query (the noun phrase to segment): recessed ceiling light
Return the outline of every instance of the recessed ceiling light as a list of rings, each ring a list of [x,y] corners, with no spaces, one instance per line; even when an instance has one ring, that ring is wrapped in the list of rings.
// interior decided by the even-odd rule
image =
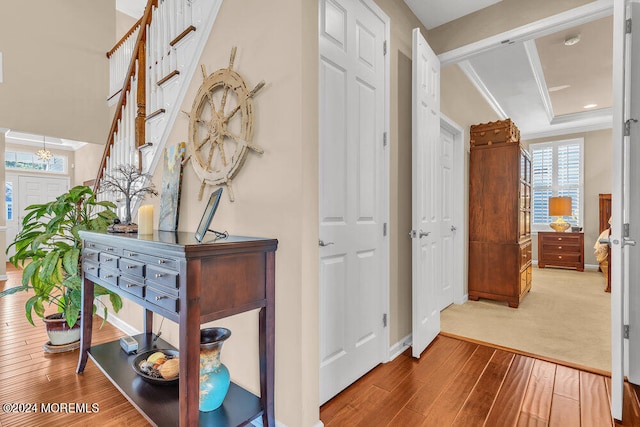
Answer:
[[[589,109],[593,108],[597,106],[597,104],[588,104],[583,106],[584,109]]]
[[[576,34],[578,35],[567,36],[564,41],[564,45],[567,46],[572,46],[576,44],[580,41],[580,34]]]
[[[560,86],[556,86],[549,88],[548,89],[549,92],[554,92],[569,88],[571,86],[569,85],[558,85]]]

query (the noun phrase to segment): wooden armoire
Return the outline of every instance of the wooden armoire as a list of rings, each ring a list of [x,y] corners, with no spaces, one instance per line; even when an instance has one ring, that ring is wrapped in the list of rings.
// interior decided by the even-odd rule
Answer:
[[[532,269],[531,264],[532,253],[531,238],[531,156],[520,144],[519,132],[511,120],[507,120],[471,126],[469,206],[469,248],[468,293],[470,301],[485,298],[508,302],[510,307],[516,308],[531,288]]]

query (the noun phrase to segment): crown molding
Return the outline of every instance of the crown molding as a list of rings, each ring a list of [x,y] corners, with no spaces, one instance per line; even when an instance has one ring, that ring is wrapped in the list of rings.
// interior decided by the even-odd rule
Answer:
[[[548,89],[544,75],[543,68],[538,54],[537,47],[534,40],[526,40],[523,44],[538,90],[541,99],[549,122],[552,122],[554,116],[553,109]]]
[[[506,119],[508,116],[504,111],[499,103],[491,93],[475,70],[474,68],[468,60],[464,60],[457,64],[470,81],[500,118],[502,120]]]

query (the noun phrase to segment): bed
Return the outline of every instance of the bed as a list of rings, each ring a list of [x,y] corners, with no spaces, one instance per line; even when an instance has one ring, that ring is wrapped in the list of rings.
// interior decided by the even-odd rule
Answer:
[[[605,292],[610,292],[610,280],[611,274],[609,264],[611,253],[609,245],[600,243],[600,239],[608,239],[610,235],[611,202],[611,194],[599,194],[599,228],[600,234],[594,245],[594,254],[605,277],[606,283]]]

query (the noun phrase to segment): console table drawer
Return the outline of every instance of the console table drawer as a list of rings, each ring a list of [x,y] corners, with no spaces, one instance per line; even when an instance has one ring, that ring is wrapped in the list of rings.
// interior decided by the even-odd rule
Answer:
[[[139,278],[125,275],[121,275],[118,280],[118,286],[125,291],[129,293],[137,296],[144,299],[145,287],[143,281]]]
[[[93,242],[86,242],[85,245],[86,248],[93,249],[99,251],[111,253],[118,255],[120,251],[119,249],[114,246],[106,245]]]
[[[160,266],[164,268],[175,270],[179,270],[179,264],[177,260],[168,258],[154,256],[134,251],[124,250],[123,252],[123,256],[149,265],[156,265]]]
[[[94,276],[98,276],[99,267],[98,263],[93,262],[89,259],[83,256],[82,265],[82,271],[86,273]]]
[[[552,264],[556,262],[569,263],[576,263],[581,262],[581,258],[579,253],[546,253],[543,258],[543,261],[546,263]]]
[[[120,269],[123,274],[134,275],[132,276],[144,277],[144,270],[145,264],[140,262],[135,261],[125,258],[120,258]]]
[[[145,299],[153,304],[166,309],[172,312],[179,312],[178,298],[168,293],[162,291],[155,287],[147,286],[145,293]]]
[[[167,270],[160,268],[147,264],[146,267],[146,274],[145,276],[147,280],[160,285],[165,286],[172,288],[178,288],[178,273],[174,271]]]
[[[104,268],[105,267],[110,269],[114,269],[114,270],[118,268],[118,263],[119,257],[111,253],[100,252],[99,256],[100,266]]]
[[[82,256],[84,260],[91,260],[97,262],[98,262],[99,256],[99,251],[84,248],[82,252]]]
[[[109,269],[101,267],[100,266],[98,273],[98,277],[102,279],[110,284],[114,286],[117,286],[118,282],[118,273],[114,270]]]

